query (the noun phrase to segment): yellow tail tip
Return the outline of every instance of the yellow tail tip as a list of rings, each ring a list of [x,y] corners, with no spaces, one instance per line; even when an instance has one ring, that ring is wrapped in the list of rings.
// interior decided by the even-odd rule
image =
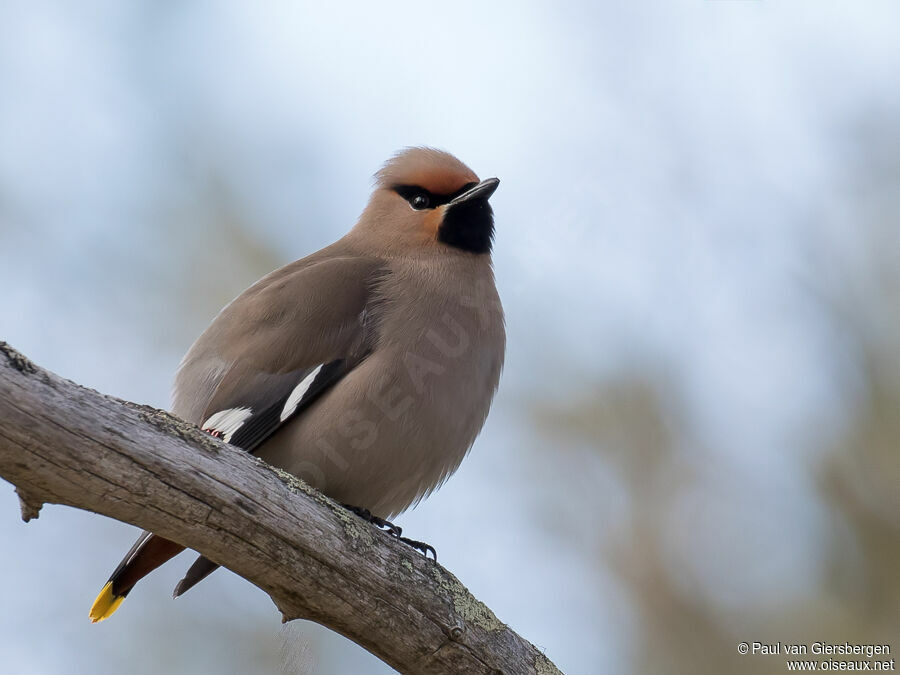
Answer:
[[[112,587],[112,583],[110,580],[103,588],[95,600],[89,614],[92,623],[96,623],[112,616],[124,600],[124,596],[117,596],[113,594]]]

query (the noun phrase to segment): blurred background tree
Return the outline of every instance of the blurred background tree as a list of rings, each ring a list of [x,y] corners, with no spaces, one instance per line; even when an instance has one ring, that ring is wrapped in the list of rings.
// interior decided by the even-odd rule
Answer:
[[[893,643],[900,630],[900,435],[900,160],[897,114],[883,114],[848,132],[848,157],[834,195],[807,216],[834,234],[850,233],[858,249],[850,264],[841,264],[820,250],[809,250],[808,266],[797,282],[810,304],[806,311],[820,313],[843,344],[852,379],[848,415],[839,429],[825,435],[816,427],[802,430],[795,442],[803,451],[798,470],[811,489],[802,497],[823,512],[815,557],[748,604],[735,605],[726,589],[713,593],[701,586],[716,579],[738,588],[748,582],[737,575],[769,564],[768,559],[794,547],[796,536],[811,527],[810,522],[766,505],[765,490],[723,490],[723,484],[745,482],[740,466],[720,461],[728,452],[713,447],[702,451],[684,424],[676,383],[666,369],[638,367],[597,382],[565,403],[535,399],[532,413],[542,434],[533,452],[551,452],[561,466],[552,484],[577,484],[580,508],[609,511],[582,467],[592,461],[607,468],[625,493],[626,515],[614,525],[568,531],[567,544],[579,548],[620,580],[636,608],[638,626],[631,656],[633,673],[753,673],[784,670],[783,660],[740,657],[735,646],[741,641]],[[735,540],[749,537],[756,544],[751,551]],[[731,549],[738,548],[745,560],[733,561]],[[761,531],[747,534],[747,523]]]

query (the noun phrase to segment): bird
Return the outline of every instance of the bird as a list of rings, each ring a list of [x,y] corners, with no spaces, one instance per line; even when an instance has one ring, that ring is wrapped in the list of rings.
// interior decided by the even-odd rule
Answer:
[[[333,244],[265,275],[222,309],[182,358],[174,383],[171,412],[209,433],[297,476],[352,511],[399,537],[402,531],[389,521],[432,493],[458,468],[484,425],[500,379],[506,347],[505,319],[493,272],[494,215],[489,200],[499,185],[498,178],[481,179],[454,155],[429,147],[410,147],[392,156],[375,175],[374,191],[353,228]],[[138,581],[185,549],[181,545],[145,530],[112,573],[88,613],[92,623],[111,617]],[[219,567],[201,555],[174,589],[176,598]],[[402,538],[428,555],[430,545]]]

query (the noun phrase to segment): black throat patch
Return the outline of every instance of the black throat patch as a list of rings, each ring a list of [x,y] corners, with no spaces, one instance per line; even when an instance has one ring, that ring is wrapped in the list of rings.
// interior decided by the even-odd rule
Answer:
[[[438,241],[472,253],[483,254],[491,252],[494,234],[494,224],[492,208],[486,199],[475,198],[449,207],[446,212],[442,223],[438,230],[437,237]]]

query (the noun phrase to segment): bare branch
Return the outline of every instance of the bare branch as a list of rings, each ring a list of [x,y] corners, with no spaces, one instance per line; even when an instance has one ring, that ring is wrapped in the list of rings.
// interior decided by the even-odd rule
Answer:
[[[40,368],[0,341],[0,475],[16,486],[25,520],[36,517],[42,503],[58,503],[96,512],[152,531],[195,550],[240,575],[269,594],[285,620],[300,618],[313,620],[343,634],[403,673],[559,673],[558,669],[536,648],[502,623],[448,571],[351,514],[299,480],[205,434],[165,412],[98,394]]]

